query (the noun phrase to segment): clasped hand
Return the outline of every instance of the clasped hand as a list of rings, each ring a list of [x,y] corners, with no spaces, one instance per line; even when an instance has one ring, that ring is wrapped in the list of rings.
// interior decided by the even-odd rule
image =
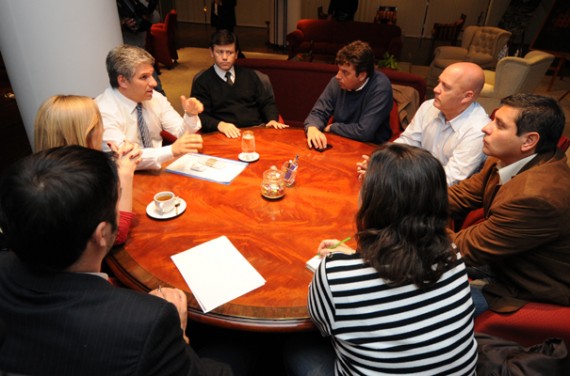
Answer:
[[[142,158],[142,151],[138,145],[130,142],[125,139],[119,148],[112,142],[108,142],[107,144],[110,149],[114,154],[118,170],[120,176],[123,174],[131,175],[135,172],[136,167]]]

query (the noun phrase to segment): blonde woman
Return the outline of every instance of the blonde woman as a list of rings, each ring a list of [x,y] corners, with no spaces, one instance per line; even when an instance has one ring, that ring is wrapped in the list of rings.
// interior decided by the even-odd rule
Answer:
[[[36,115],[34,136],[36,152],[55,147],[70,145],[77,145],[98,150],[102,149],[103,124],[100,112],[94,100],[88,97],[72,95],[57,95],[49,98],[41,105]],[[121,187],[121,193],[119,201],[120,219],[118,232],[115,245],[125,243],[134,214],[132,210],[132,191],[134,171],[141,158],[141,151],[137,145],[126,141],[119,147],[113,144],[108,144],[115,155]]]

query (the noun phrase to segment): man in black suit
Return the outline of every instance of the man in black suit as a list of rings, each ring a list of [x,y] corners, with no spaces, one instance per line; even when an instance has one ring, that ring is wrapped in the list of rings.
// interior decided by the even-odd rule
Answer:
[[[109,283],[106,274],[101,273],[101,263],[113,244],[117,231],[117,202],[120,190],[115,164],[110,157],[102,152],[77,146],[48,150],[28,157],[5,172],[0,183],[0,225],[9,250],[0,252],[0,317],[6,324],[6,336],[0,352],[0,370],[17,374],[82,375],[232,375],[231,370],[226,365],[198,357],[185,341],[186,311],[186,295],[180,290],[163,288],[152,295],[115,287]]]

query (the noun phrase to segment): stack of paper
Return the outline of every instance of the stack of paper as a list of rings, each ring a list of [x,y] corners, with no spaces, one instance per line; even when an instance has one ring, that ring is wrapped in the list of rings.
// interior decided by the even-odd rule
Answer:
[[[234,246],[226,236],[222,236],[172,256],[173,261],[181,273],[196,299],[205,313],[265,284],[265,280],[253,267]]]
[[[244,170],[248,163],[200,154],[186,154],[169,165],[165,170],[170,172],[212,181],[224,184],[228,184]]]

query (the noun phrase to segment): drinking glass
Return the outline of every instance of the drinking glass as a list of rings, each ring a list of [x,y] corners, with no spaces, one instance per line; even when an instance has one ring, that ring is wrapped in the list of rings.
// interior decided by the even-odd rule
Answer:
[[[249,130],[242,132],[242,152],[248,154],[254,153],[255,151],[255,137],[253,131]]]

